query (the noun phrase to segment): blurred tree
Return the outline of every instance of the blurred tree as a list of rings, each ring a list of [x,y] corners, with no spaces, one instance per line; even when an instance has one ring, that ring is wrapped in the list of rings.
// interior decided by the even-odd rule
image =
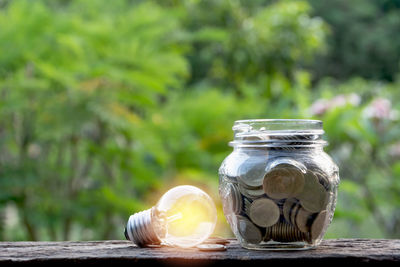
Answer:
[[[331,32],[328,38],[327,43],[328,48],[326,54],[318,57],[313,65],[312,70],[317,80],[325,76],[331,76],[343,80],[345,80],[353,76],[360,76],[370,79],[380,79],[390,81],[394,81],[396,76],[399,71],[400,53],[400,35],[398,34],[400,30],[400,0],[376,0],[368,1],[358,0],[354,1],[338,0],[325,1],[313,0],[308,0],[311,4],[313,8],[313,14],[322,18],[329,25]]]
[[[361,80],[340,84],[323,81],[311,91],[311,74],[304,69],[304,62],[311,62],[318,51],[323,51],[327,25],[319,18],[312,17],[310,5],[304,1],[288,0],[278,1],[266,0],[248,1],[218,0],[112,1],[17,0],[0,2],[0,148],[0,239],[94,239],[123,238],[122,229],[128,215],[154,204],[163,191],[175,184],[190,183],[203,188],[213,196],[219,206],[217,192],[217,169],[230,150],[226,143],[232,138],[231,126],[235,120],[249,118],[300,118],[314,116],[324,120],[332,150],[341,164],[341,174],[345,177],[343,197],[339,199],[338,216],[361,230],[361,215],[380,214],[373,211],[385,200],[384,217],[388,224],[395,222],[396,188],[391,195],[385,193],[400,171],[398,160],[390,159],[386,153],[396,154],[396,133],[393,119],[384,119],[385,130],[379,133],[372,118],[365,115],[367,106],[376,106],[380,98],[399,99],[395,84],[380,86]],[[385,172],[385,183],[371,195],[365,195],[365,183],[372,183],[376,173]],[[11,228],[6,223],[10,207],[16,207],[20,220],[18,227]],[[228,235],[229,231],[221,210],[217,234]],[[369,174],[357,180],[357,170],[348,164],[351,160]],[[385,9],[394,10],[395,1],[386,1]],[[388,236],[399,232],[386,227]],[[354,204],[347,206],[340,203],[349,199]],[[348,156],[349,146],[357,155]],[[353,212],[349,207],[360,209],[360,213]],[[377,161],[370,164],[370,154]],[[319,6],[313,2],[317,15]],[[317,100],[309,111],[312,100]]]
[[[340,194],[334,223],[340,225],[343,220],[347,222],[347,227],[340,230],[342,235],[355,237],[368,236],[391,238],[400,238],[400,212],[398,208],[400,203],[400,183],[398,182],[400,157],[399,140],[400,130],[398,123],[400,119],[399,105],[391,99],[399,99],[398,83],[392,85],[376,82],[370,82],[357,78],[343,84],[333,80],[324,80],[318,87],[320,98],[311,106],[310,113],[324,121],[324,127],[329,143],[328,149],[340,166],[341,182],[339,193]]]
[[[182,53],[184,47],[178,45],[178,40],[175,36],[179,29],[178,21],[150,2],[133,7],[126,1],[115,1],[112,6],[105,1],[73,1],[62,9],[49,8],[41,1],[12,1],[0,13],[0,70],[0,136],[0,197],[1,203],[15,201],[27,234],[25,238],[33,240],[41,239],[44,230],[50,239],[70,239],[72,223],[95,229],[101,238],[110,238],[115,231],[115,214],[122,211],[127,214],[139,208],[144,195],[157,181],[158,174],[154,164],[162,162],[157,153],[152,153],[152,160],[147,160],[148,150],[142,144],[152,137],[142,127],[143,120],[149,110],[157,108],[163,97],[170,88],[179,88],[187,73],[187,66]]]

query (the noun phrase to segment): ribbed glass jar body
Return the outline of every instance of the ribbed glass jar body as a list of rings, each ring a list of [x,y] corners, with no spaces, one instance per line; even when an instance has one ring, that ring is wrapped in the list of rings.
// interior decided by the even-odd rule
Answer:
[[[246,120],[235,122],[233,129],[235,134],[234,141],[229,143],[233,147],[233,151],[223,162],[219,170],[219,192],[223,205],[224,214],[233,232],[243,247],[250,249],[284,250],[293,249],[305,249],[317,246],[321,241],[332,219],[335,209],[339,179],[338,168],[329,155],[322,150],[326,143],[322,140],[323,130],[321,121],[309,120]]]

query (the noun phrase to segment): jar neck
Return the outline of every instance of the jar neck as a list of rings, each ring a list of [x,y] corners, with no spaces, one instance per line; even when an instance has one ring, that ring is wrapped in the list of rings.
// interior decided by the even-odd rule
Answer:
[[[234,152],[241,153],[250,154],[254,155],[259,154],[265,155],[265,153],[269,153],[271,155],[275,152],[280,154],[278,155],[280,155],[288,153],[289,154],[294,154],[292,153],[301,154],[316,154],[324,152],[324,150],[322,146],[311,147],[301,148],[287,148],[271,147],[251,146],[253,147],[239,146],[234,146],[233,149]]]
[[[258,149],[262,148],[274,150],[286,150],[321,149],[328,144],[321,138],[324,133],[322,126],[322,122],[315,120],[243,120],[241,121],[236,121],[233,127],[234,135],[234,140],[229,144],[235,148],[254,148]]]

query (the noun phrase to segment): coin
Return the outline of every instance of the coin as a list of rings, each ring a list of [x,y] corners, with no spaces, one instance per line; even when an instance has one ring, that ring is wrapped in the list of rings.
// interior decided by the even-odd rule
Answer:
[[[234,153],[229,156],[229,157],[225,159],[221,165],[220,171],[221,169],[225,170],[223,172],[224,176],[228,181],[233,182],[237,182],[237,178],[239,174],[239,170],[240,166],[250,157],[247,154],[243,153]]]
[[[264,178],[263,184],[263,188],[266,194],[270,197],[274,199],[280,199],[294,197],[299,194],[303,190],[304,182],[304,177],[302,172],[298,169],[290,165],[279,165],[267,173]]]
[[[267,242],[268,241],[272,239],[272,225],[271,227],[267,227],[265,233],[264,238],[263,236],[263,241]]]
[[[262,240],[262,234],[260,230],[254,224],[244,217],[238,215],[237,218],[237,225],[238,229],[237,229],[240,235],[245,241],[249,243],[256,244],[260,243]]]
[[[262,187],[250,188],[244,186],[243,184],[239,183],[238,186],[240,193],[245,196],[251,199],[255,199],[261,197],[263,194],[264,196],[264,191]]]
[[[289,166],[293,167],[297,169],[303,173],[306,173],[307,169],[307,168],[303,163],[296,160],[292,158],[288,157],[277,157],[267,163],[266,170],[266,172],[268,172],[277,167],[282,167]]]
[[[298,203],[296,203],[293,207],[291,211],[290,212],[289,221],[290,219],[290,224],[294,226],[296,226],[296,217],[297,213],[301,207],[302,206]]]
[[[195,246],[201,251],[225,251],[227,249],[225,245],[219,244],[202,244]]]
[[[242,198],[236,186],[232,184],[231,183],[229,187],[230,189],[230,198],[232,209],[232,210],[235,214],[239,214],[242,208]]]
[[[245,134],[241,136],[241,139],[245,141],[265,141],[269,139],[269,137],[267,135],[259,133],[253,133],[249,134]]]
[[[301,205],[307,210],[314,213],[323,210],[326,206],[328,200],[329,194],[325,189],[319,182],[318,178],[315,174],[311,172],[307,172],[305,176],[305,183],[302,191],[297,197],[300,201]]]
[[[204,241],[203,240],[203,244],[220,244],[225,245],[230,243],[231,242],[227,239],[221,237],[213,236],[211,237],[210,237]]]
[[[162,245],[158,243],[159,244],[146,244],[145,247],[150,248],[161,248],[162,246]]]
[[[272,225],[276,223],[279,219],[280,215],[280,211],[278,206],[271,200],[267,198],[261,198],[254,200],[251,204],[249,212],[249,216],[252,221],[253,222],[257,225],[263,227],[267,227]]]
[[[227,183],[220,191],[220,195],[222,200],[223,208],[223,210],[227,213],[231,213],[239,214],[242,208],[242,199],[241,195],[238,190],[236,185],[231,183]]]
[[[278,222],[278,223],[270,227],[270,238],[274,240],[274,241],[283,242],[291,242],[302,241],[306,239],[305,234],[298,230],[296,228],[285,222]]]
[[[328,175],[325,174],[321,171],[313,171],[313,172],[317,177],[320,184],[324,187],[326,191],[329,191],[330,189],[330,184]]]
[[[289,198],[285,200],[282,210],[283,210],[283,215],[286,221],[286,222],[291,223],[290,218],[290,214],[293,208],[298,202],[298,200],[294,198]]]
[[[238,178],[239,182],[243,184],[248,187],[253,188],[262,186],[263,181],[265,173],[265,169],[267,160],[265,155],[257,155],[259,156],[254,156],[247,159],[240,165],[239,170],[239,174]]]
[[[249,199],[246,198],[245,197],[243,202],[244,204],[244,210],[245,214],[249,216],[250,212],[251,202]]]
[[[311,226],[311,239],[314,240],[318,238],[322,232],[326,223],[327,216],[327,212],[326,210],[322,210],[317,216],[313,222]]]
[[[309,232],[308,221],[311,216],[313,214],[301,207],[300,207],[296,215],[295,222],[296,227],[302,232]]]

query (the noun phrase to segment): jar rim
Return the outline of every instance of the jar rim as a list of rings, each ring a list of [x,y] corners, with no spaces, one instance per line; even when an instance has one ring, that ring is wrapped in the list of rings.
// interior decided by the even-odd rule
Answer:
[[[319,120],[305,119],[246,119],[244,120],[238,120],[234,122],[233,130],[239,127],[244,126],[248,126],[255,127],[253,126],[263,127],[267,130],[322,130],[323,122]]]
[[[234,131],[234,141],[230,142],[230,146],[255,147],[309,147],[324,146],[328,143],[320,138],[324,133],[323,126],[323,122],[319,120],[303,119],[249,119],[247,120],[237,120],[232,128]]]
[[[304,122],[321,123],[323,122],[321,120],[307,119],[243,119],[241,120],[236,120],[235,122],[270,122],[280,122],[291,121]]]

